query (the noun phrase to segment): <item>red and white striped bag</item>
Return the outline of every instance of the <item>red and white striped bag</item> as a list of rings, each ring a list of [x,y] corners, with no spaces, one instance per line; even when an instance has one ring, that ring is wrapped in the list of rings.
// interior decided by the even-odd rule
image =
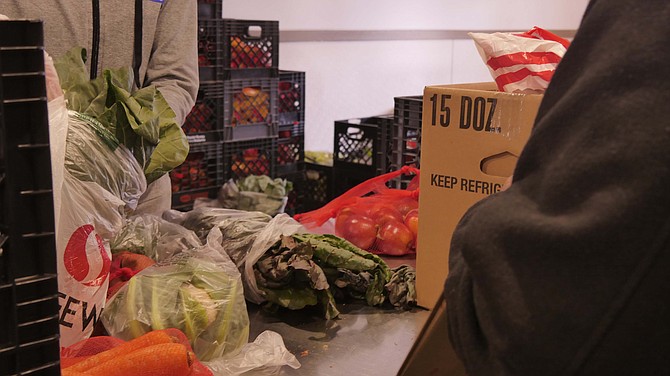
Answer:
[[[482,58],[489,69],[500,91],[509,92],[544,92],[548,85],[557,66],[568,48],[570,42],[548,31],[537,27],[522,33],[468,33],[473,39]]]

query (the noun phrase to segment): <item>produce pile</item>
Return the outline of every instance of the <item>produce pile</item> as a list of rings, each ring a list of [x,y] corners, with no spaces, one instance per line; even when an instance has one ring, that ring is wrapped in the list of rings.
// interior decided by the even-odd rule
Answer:
[[[290,81],[280,81],[278,85],[279,96],[278,97],[278,113],[284,113],[295,112],[299,111],[302,102],[300,85]]]
[[[205,101],[198,100],[186,118],[183,126],[182,127],[186,134],[190,134],[202,132],[206,132],[214,130],[212,125],[216,123],[216,115],[215,110],[213,107],[216,103]]]
[[[272,216],[259,212],[203,207],[187,212],[170,211],[165,213],[165,219],[147,215],[127,217],[121,230],[110,242],[113,254],[111,279],[107,305],[101,318],[105,331],[115,338],[131,342],[135,339],[170,328],[177,329],[186,340],[193,361],[203,361],[207,366],[221,364],[240,353],[249,340],[249,322],[246,301],[263,305],[270,310],[282,308],[295,310],[318,306],[326,320],[339,317],[337,303],[356,300],[371,306],[386,306],[407,309],[415,305],[414,270],[406,266],[392,269],[379,257],[357,247],[338,236],[309,233],[297,222],[286,214]]]
[[[273,215],[284,212],[289,193],[293,190],[293,184],[285,179],[279,178],[272,179],[266,175],[250,175],[236,180],[231,179],[222,186],[214,203],[206,206],[241,210],[248,211],[259,211],[271,215]]]
[[[235,176],[260,175],[268,175],[270,172],[270,158],[271,152],[269,149],[253,148],[248,148],[235,153],[232,157],[230,169]]]
[[[63,196],[68,199],[60,213],[59,244],[59,272],[68,282],[67,300],[82,303],[76,320],[74,308],[61,307],[62,317],[85,323],[84,328],[69,328],[69,342],[60,341],[63,375],[211,375],[214,369],[219,374],[239,374],[256,368],[289,366],[299,368],[296,358],[286,351],[279,335],[264,332],[253,344],[249,342],[249,319],[246,302],[264,305],[268,310],[320,308],[322,317],[329,320],[339,317],[337,303],[355,300],[370,306],[409,309],[415,305],[414,270],[406,266],[391,269],[382,258],[336,235],[314,234],[272,205],[285,205],[291,185],[284,180],[258,176],[235,180],[224,191],[223,200],[234,208],[200,207],[188,212],[166,211],[162,217],[135,214],[135,209],[148,184],[167,173],[182,174],[188,184],[201,185],[207,178],[197,159],[187,160],[188,144],[181,128],[174,121],[174,114],[156,88],[150,87],[131,92],[132,74],[128,69],[106,70],[97,80],[89,80],[82,59],[82,49],[70,51],[57,65],[69,108]],[[246,149],[237,168],[248,168],[264,158]],[[266,200],[250,200],[262,195]],[[96,336],[87,338],[95,328]]]
[[[300,309],[310,306],[320,306],[326,319],[332,319],[339,315],[336,305],[337,299],[359,299],[371,306],[380,306],[388,302],[399,308],[409,308],[415,304],[415,295],[413,283],[413,269],[403,268],[392,271],[381,258],[335,235],[320,235],[308,233],[298,222],[283,213],[273,217],[262,213],[212,208],[198,208],[179,216],[178,220],[184,227],[192,230],[202,239],[215,227],[223,233],[222,246],[241,271],[247,300],[259,304],[266,303],[269,307],[278,306],[290,309]]]
[[[205,152],[192,152],[187,156],[185,161],[179,166],[174,169],[170,172],[171,184],[171,188],[172,192],[177,192],[210,187],[214,184],[214,179],[210,176],[214,174],[208,170],[208,165],[211,165],[211,160],[206,159]]]
[[[95,130],[112,150],[119,144],[128,148],[142,167],[148,184],[182,164],[189,151],[188,141],[181,127],[176,122],[176,115],[158,89],[152,85],[132,92],[132,71],[126,68],[116,69],[105,69],[98,78],[91,80],[85,64],[85,50],[76,47],[54,62],[67,103],[68,109],[77,113],[90,123],[99,125]],[[98,156],[89,151],[90,156]]]
[[[233,36],[230,38],[231,54],[230,68],[267,68],[272,67],[272,55],[268,46],[271,44],[270,39],[245,40],[238,36]]]
[[[233,116],[230,123],[234,126],[262,123],[269,123],[270,108],[270,94],[258,87],[245,87],[239,92],[234,94],[233,99]]]

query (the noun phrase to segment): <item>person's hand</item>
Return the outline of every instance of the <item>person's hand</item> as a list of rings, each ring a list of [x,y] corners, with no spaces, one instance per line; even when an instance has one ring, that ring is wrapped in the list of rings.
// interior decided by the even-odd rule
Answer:
[[[64,95],[60,84],[57,72],[54,65],[53,60],[49,54],[44,50],[44,56],[45,76],[47,97],[48,101],[50,101]]]

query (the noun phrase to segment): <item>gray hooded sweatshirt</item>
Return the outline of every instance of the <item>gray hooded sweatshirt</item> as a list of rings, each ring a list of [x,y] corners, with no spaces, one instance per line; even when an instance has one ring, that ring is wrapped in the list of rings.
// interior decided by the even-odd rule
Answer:
[[[88,53],[88,66],[97,61],[91,72],[99,75],[104,68],[133,67],[136,0],[0,0],[0,14],[5,14],[11,19],[24,18],[44,20],[45,50],[56,59],[74,47],[84,47]],[[142,56],[139,70],[140,86],[156,85],[176,113],[178,123],[182,124],[194,104],[199,84],[197,56],[197,0],[142,0],[143,15],[142,20]]]

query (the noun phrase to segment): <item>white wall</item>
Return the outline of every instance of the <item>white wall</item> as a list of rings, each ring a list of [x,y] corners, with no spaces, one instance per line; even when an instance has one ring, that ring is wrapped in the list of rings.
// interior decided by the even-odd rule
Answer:
[[[405,40],[321,42],[317,41],[295,42],[281,42],[279,50],[279,69],[306,71],[306,150],[332,151],[333,122],[337,120],[393,113],[393,98],[397,96],[420,95],[425,85],[468,82],[491,81],[490,75],[471,41],[466,39],[450,40]],[[448,0],[223,0],[223,17],[230,18],[279,21],[280,31],[347,30],[447,30],[462,31],[489,30],[493,31],[526,30],[534,26],[557,30],[573,30],[577,28],[588,0],[508,0],[504,1],[478,0],[458,1]]]

